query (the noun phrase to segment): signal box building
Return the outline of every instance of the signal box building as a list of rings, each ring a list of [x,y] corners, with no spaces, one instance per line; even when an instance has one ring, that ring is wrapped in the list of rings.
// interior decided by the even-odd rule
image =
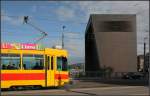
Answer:
[[[92,14],[89,19],[89,22],[88,22],[85,34],[85,71],[99,71],[101,68],[106,67],[110,67],[112,68],[114,72],[136,72],[137,70],[137,51],[136,32],[136,15],[132,14],[128,15],[120,14]]]

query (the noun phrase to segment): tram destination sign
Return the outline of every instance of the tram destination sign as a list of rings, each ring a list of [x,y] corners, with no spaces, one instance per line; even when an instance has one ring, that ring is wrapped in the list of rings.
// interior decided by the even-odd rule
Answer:
[[[1,49],[12,49],[25,50],[43,50],[44,48],[42,45],[36,44],[22,43],[1,43],[0,45]]]

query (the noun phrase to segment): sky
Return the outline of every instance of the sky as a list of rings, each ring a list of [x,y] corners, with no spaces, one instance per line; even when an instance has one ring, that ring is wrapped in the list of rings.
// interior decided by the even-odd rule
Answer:
[[[84,62],[85,53],[84,38],[86,26],[87,25],[90,14],[136,14],[137,16],[137,55],[142,54],[143,54],[143,49],[144,39],[146,36],[147,51],[148,53],[149,45],[149,5],[148,1],[2,1],[1,6],[1,36],[2,42],[21,43],[33,43],[41,37],[42,35],[39,31],[27,24],[23,24],[23,16],[29,16],[29,21],[30,23],[46,32],[49,35],[39,42],[47,47],[51,47],[55,45],[61,45],[61,39],[62,31],[64,34],[64,42],[65,50],[66,48],[69,52],[69,57],[72,63],[79,63]],[[62,26],[65,26],[64,30],[63,30]]]

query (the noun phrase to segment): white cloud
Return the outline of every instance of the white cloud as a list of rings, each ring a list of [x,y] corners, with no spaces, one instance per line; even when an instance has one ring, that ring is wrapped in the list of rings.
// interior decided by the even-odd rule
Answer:
[[[70,32],[65,32],[65,34],[64,34],[66,38],[77,38],[81,37],[81,34],[80,33]]]
[[[12,25],[20,26],[21,25],[23,21],[23,17],[19,17],[15,19],[12,19],[11,22]]]
[[[65,48],[68,49],[69,53],[71,53],[71,55],[72,55],[80,57],[84,57],[84,52],[85,54],[84,47],[84,40],[76,39],[66,39],[65,42]]]
[[[0,23],[7,22],[14,26],[18,26],[22,24],[21,23],[23,22],[23,17],[18,17],[6,15],[8,14],[3,10],[1,12],[1,18],[2,22]]]
[[[32,13],[33,12],[36,12],[37,10],[37,6],[35,5],[34,4],[31,8]]]
[[[98,14],[98,13],[101,14],[113,14],[117,13],[115,14],[119,13],[117,14],[126,13],[136,13],[142,10],[144,10],[148,9],[148,2],[134,1],[88,1],[84,2],[83,1],[76,3],[80,6],[81,10],[83,10],[84,13],[87,14],[88,18],[89,16],[89,14],[95,14],[93,13]]]
[[[61,39],[55,39],[51,41],[52,45],[52,46],[61,45],[62,45]]]
[[[1,20],[4,21],[10,21],[12,19],[10,17],[6,16],[6,14],[4,10],[1,10]]]
[[[55,12],[60,20],[64,20],[62,21],[68,20],[74,18],[75,14],[75,11],[70,8],[65,7],[63,6],[59,7],[59,8],[55,10]]]

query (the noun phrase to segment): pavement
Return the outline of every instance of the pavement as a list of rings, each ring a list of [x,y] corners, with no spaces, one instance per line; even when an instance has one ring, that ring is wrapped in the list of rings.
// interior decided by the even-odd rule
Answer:
[[[67,86],[72,89],[75,88],[90,88],[101,87],[105,87],[118,86],[122,86],[118,84],[113,84],[112,82],[112,84],[100,82],[94,81],[86,81],[78,80],[74,80],[72,85]]]
[[[32,90],[16,91],[6,91],[1,93],[2,96],[20,96],[22,95],[27,96],[31,95],[29,96],[36,96],[40,95],[41,96],[46,95],[50,96],[48,95],[55,96],[62,95],[69,96],[76,95],[80,95],[97,96],[112,95],[117,96],[115,95],[123,96],[121,95],[125,96],[132,95],[136,96],[138,95],[149,96],[149,88],[145,86],[117,86],[113,87],[104,87],[88,88],[74,88],[69,90],[61,89],[53,89],[37,90]]]
[[[26,96],[31,95],[29,96],[34,96],[41,95],[39,96],[48,95],[56,96],[61,95],[66,95],[70,96],[75,95],[87,95],[91,96],[95,95],[96,96],[101,95],[99,96],[108,95],[115,95],[113,96],[120,95],[118,96],[123,95],[125,96],[130,95],[135,95],[133,96],[139,95],[148,96],[149,94],[148,88],[149,89],[147,84],[143,83],[143,81],[139,80],[101,80],[103,81],[99,80],[72,80],[74,81],[72,85],[68,85],[64,87],[62,87],[58,89],[50,88],[46,88],[38,90],[28,90],[10,91],[2,91],[1,94],[3,96],[18,96],[22,95]]]

